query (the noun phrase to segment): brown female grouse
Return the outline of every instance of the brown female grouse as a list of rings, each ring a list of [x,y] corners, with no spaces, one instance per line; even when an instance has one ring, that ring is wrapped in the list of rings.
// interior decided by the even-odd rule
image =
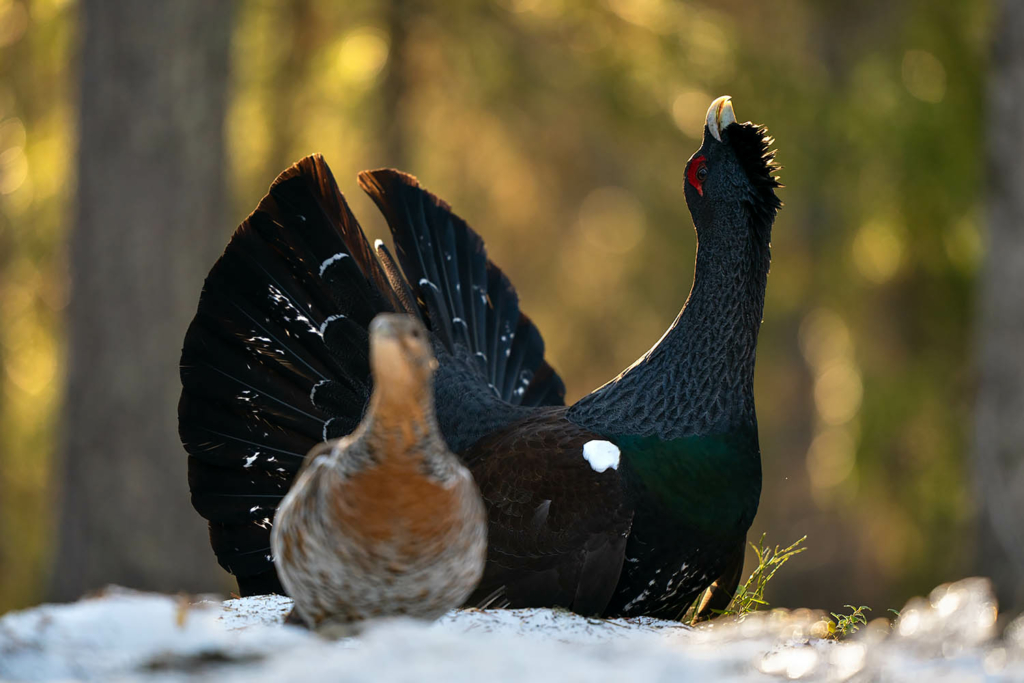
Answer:
[[[424,327],[409,315],[381,314],[370,325],[370,364],[376,385],[363,420],[353,434],[318,445],[308,455],[295,483],[278,508],[271,540],[278,575],[295,604],[293,618],[327,635],[345,635],[357,623],[371,618],[402,615],[431,620],[462,604],[475,588],[483,572],[486,547],[486,519],[483,504],[471,474],[447,448],[435,418],[431,377],[436,365]]]

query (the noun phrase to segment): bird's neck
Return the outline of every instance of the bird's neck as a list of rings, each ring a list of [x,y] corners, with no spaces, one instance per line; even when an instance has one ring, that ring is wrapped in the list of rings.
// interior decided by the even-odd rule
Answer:
[[[357,438],[363,439],[376,459],[390,459],[419,468],[426,474],[443,481],[454,476],[457,463],[453,455],[449,452],[438,426],[434,408],[433,392],[430,386],[407,386],[402,383],[392,383],[381,381],[376,383]]]
[[[432,424],[434,412],[433,393],[430,387],[405,375],[374,369],[374,384],[367,413],[373,416],[376,424],[397,427],[402,425],[415,426],[426,431]]]
[[[753,382],[756,342],[762,316],[768,268],[768,246],[759,247],[746,230],[725,232],[734,236],[733,243],[709,241],[698,248],[694,279],[687,302],[667,332],[655,346],[618,377],[580,401],[570,410],[569,419],[599,432],[674,439],[707,434],[719,434],[756,425],[753,397]]]

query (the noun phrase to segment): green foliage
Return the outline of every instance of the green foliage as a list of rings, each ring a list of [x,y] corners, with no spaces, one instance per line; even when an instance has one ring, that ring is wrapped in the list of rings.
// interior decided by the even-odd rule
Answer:
[[[757,545],[749,544],[757,557],[757,565],[743,584],[739,586],[728,607],[715,613],[722,616],[741,615],[765,608],[770,605],[765,598],[765,590],[778,571],[792,558],[806,550],[803,544],[807,537],[803,536],[783,549],[778,546],[770,547],[765,544],[766,534],[762,533]],[[692,624],[696,621],[696,608],[704,600],[705,592],[700,595],[685,619]]]
[[[769,583],[780,569],[793,557],[805,551],[807,547],[801,546],[807,537],[803,536],[783,549],[777,545],[771,548],[765,545],[766,534],[762,533],[757,545],[750,544],[756,555],[758,563],[744,584],[739,587],[725,614],[744,614],[767,607],[769,603],[765,599],[764,594]]]
[[[743,585],[739,587],[730,604],[725,610],[716,613],[721,616],[742,615],[768,608],[769,604],[765,597],[766,588],[777,573],[789,560],[807,549],[803,544],[807,536],[802,537],[785,548],[778,546],[768,547],[765,542],[766,535],[762,534],[757,545],[750,544],[757,558],[757,565]],[[855,606],[847,604],[848,613],[830,612],[831,618],[827,620],[827,628],[826,639],[838,641],[856,632],[868,623],[867,614],[871,609],[865,605]],[[706,595],[702,593],[689,612],[686,619],[692,626],[696,621],[696,611]],[[898,610],[888,610],[898,616]]]
[[[851,611],[849,614],[831,613],[831,618],[828,625],[828,639],[837,641],[858,631],[860,627],[867,624],[867,618],[865,612],[871,611],[869,607],[865,606],[854,607],[853,605],[844,605]]]

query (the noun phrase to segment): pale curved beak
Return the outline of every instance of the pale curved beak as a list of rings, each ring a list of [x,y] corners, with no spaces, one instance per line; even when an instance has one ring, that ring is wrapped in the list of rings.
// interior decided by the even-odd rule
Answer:
[[[708,129],[714,138],[720,142],[722,141],[722,131],[731,124],[736,122],[736,118],[731,101],[731,97],[726,95],[715,99],[711,104],[707,112],[706,123]]]

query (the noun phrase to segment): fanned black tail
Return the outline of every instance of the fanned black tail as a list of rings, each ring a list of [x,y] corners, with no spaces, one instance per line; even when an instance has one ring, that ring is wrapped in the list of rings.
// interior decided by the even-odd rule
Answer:
[[[402,311],[422,317],[446,352],[438,378],[438,412],[447,439],[459,451],[473,435],[456,427],[467,397],[489,395],[475,407],[480,425],[500,421],[516,410],[510,405],[560,404],[564,392],[560,380],[543,358],[543,342],[533,325],[519,312],[514,288],[487,258],[480,238],[442,202],[420,188],[411,177],[385,170],[364,175],[360,179],[388,218],[397,247],[401,271],[383,245],[371,248],[321,156],[306,157],[282,174],[256,209],[238,229],[206,280],[196,316],[186,334],[181,362],[183,390],[179,406],[179,432],[189,456],[189,478],[194,507],[210,522],[211,543],[221,565],[237,577],[242,595],[282,591],[272,564],[269,537],[274,513],[308,451],[318,442],[347,434],[360,422],[370,391],[367,326],[378,312]],[[410,214],[417,203],[429,221]],[[448,395],[460,396],[461,403],[443,400]],[[454,261],[462,268],[443,268]]]
[[[385,216],[395,243],[398,261],[435,335],[443,345],[442,364],[436,380],[439,420],[453,450],[460,452],[516,414],[507,410],[508,404],[524,406],[561,405],[564,401],[565,385],[544,358],[544,345],[540,334],[529,318],[519,309],[517,292],[502,271],[488,259],[482,239],[442,200],[422,189],[414,177],[396,170],[385,169],[360,173],[359,183]],[[393,261],[383,245],[377,245],[387,272],[396,273]],[[444,350],[453,356],[446,360]]]

